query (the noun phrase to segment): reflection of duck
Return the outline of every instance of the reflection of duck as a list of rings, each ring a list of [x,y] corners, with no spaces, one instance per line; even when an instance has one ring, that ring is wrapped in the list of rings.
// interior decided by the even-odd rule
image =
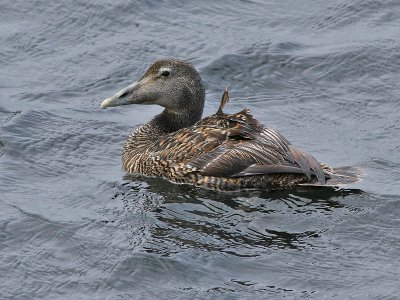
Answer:
[[[290,187],[298,185],[335,185],[358,181],[357,170],[351,167],[332,169],[320,163],[312,156],[291,145],[285,138],[276,132],[263,126],[246,110],[233,114],[226,114],[221,111],[228,100],[228,91],[224,92],[217,114],[201,119],[204,104],[205,92],[201,78],[192,65],[181,60],[169,59],[155,62],[146,72],[142,78],[101,103],[101,108],[130,104],[157,104],[165,108],[164,111],[132,133],[123,147],[123,168],[129,173],[139,173],[149,176],[161,176],[177,183],[189,183],[214,189],[228,190],[249,188],[272,189]]]

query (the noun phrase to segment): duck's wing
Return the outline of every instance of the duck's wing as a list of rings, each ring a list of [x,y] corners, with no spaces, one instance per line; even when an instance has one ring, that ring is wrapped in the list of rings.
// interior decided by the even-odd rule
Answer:
[[[205,175],[220,177],[234,177],[269,174],[284,173],[291,173],[304,174],[309,178],[316,176],[319,182],[324,184],[329,175],[324,172],[319,162],[312,156],[291,145],[290,142],[278,133],[261,125],[247,110],[234,114],[215,115],[202,120],[197,124],[208,128],[219,129],[214,131],[214,137],[218,136],[214,144],[214,149],[207,151],[185,162],[186,167]]]
[[[235,177],[279,173],[304,174],[309,177],[316,176],[321,184],[325,183],[328,175],[323,171],[319,162],[313,157],[290,144],[285,138],[278,133],[261,125],[257,120],[252,117],[247,109],[235,114],[227,114],[219,113],[203,119],[191,127],[182,129],[165,137],[153,145],[149,150],[156,159],[169,164],[175,172],[183,175],[193,172],[197,172],[203,175],[219,177]]]

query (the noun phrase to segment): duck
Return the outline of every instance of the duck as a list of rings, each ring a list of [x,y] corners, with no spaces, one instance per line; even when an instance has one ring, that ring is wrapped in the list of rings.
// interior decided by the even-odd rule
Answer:
[[[224,109],[229,100],[229,93],[227,89],[223,92],[219,107],[215,114],[202,118],[205,99],[205,86],[198,72],[192,64],[186,61],[177,59],[162,59],[153,63],[140,79],[101,102],[101,108],[106,108],[134,104],[162,106],[164,110],[148,122],[138,127],[127,139],[122,149],[122,166],[124,171],[130,174],[136,174],[152,177],[161,177],[175,183],[188,184],[215,190],[225,190],[258,189],[269,190],[293,188],[301,186],[336,186],[355,182],[359,180],[360,170],[355,167],[332,168],[325,164],[317,161],[313,156],[294,146],[284,137],[276,131],[265,126],[255,119],[248,108],[236,113],[223,113]]]

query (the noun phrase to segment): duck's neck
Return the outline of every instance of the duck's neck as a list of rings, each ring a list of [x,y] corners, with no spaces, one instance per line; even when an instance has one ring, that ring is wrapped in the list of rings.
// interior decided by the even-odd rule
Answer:
[[[148,123],[152,128],[155,132],[159,132],[161,134],[166,134],[171,133],[183,128],[189,127],[195,124],[199,120],[201,119],[202,113],[202,109],[199,111],[182,111],[178,114],[169,111],[165,109],[163,112],[156,116]]]
[[[166,108],[163,112],[155,116],[152,120],[145,124],[139,127],[131,136],[128,141],[129,144],[134,144],[136,148],[148,145],[148,144],[158,140],[166,135],[179,130],[183,128],[189,127],[193,125],[201,119],[202,113],[202,108],[195,111],[182,111],[178,114],[168,111]]]

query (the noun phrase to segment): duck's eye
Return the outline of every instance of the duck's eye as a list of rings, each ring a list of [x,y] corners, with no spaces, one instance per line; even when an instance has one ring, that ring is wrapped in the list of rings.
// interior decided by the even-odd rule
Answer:
[[[166,77],[168,77],[170,75],[170,71],[166,70],[164,70],[161,72],[161,76]]]

